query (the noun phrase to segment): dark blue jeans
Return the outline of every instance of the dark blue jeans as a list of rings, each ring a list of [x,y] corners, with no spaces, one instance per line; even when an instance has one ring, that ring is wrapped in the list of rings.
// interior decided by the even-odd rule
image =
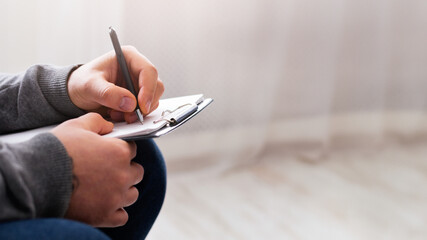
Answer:
[[[135,161],[141,164],[144,168],[144,179],[136,186],[139,191],[139,196],[137,202],[126,209],[129,215],[129,219],[125,226],[114,228],[107,228],[97,229],[85,224],[65,219],[34,219],[6,222],[0,223],[0,239],[17,239],[21,240],[32,239],[76,239],[80,240],[93,239],[144,239],[151,228],[160,211],[164,199],[166,188],[166,169],[163,157],[153,140],[142,140],[136,142],[138,147]]]

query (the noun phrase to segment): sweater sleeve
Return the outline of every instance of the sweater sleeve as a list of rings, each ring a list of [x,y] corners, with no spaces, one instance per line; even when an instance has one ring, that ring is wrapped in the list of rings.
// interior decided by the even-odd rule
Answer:
[[[60,217],[64,215],[68,207],[72,191],[72,161],[61,142],[52,133],[43,133],[25,142],[17,144],[0,143],[0,221],[16,219],[43,217]],[[0,74],[0,134],[44,126],[58,123],[70,118],[82,115],[84,112],[75,106],[69,98],[67,91],[67,80],[71,71],[76,68],[75,66],[59,67],[44,65],[37,65],[20,74],[14,75]]]
[[[63,217],[68,207],[72,191],[72,162],[63,146],[57,138],[52,133],[43,133],[25,142],[17,144],[0,143],[0,221],[19,219],[47,217]]]
[[[0,75],[0,134],[45,126],[61,122],[67,119],[82,115],[84,112],[72,103],[68,95],[67,88],[67,80],[70,73],[77,66],[58,67],[47,65],[36,65],[31,67],[23,73],[16,75]]]

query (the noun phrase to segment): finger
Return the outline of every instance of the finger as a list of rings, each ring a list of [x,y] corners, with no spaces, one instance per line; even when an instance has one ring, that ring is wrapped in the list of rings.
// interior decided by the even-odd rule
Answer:
[[[116,122],[120,122],[124,121],[125,117],[124,119],[124,113],[120,111],[112,110],[111,109],[109,116],[110,114],[111,119]]]
[[[138,198],[139,194],[138,189],[135,187],[131,187],[127,192],[125,198],[125,202],[123,207],[127,207],[130,206],[136,202]]]
[[[156,102],[158,103],[152,106],[152,111],[156,110],[158,108],[159,104],[159,102]]]
[[[122,208],[119,209],[113,213],[114,214],[110,217],[108,223],[109,221],[108,227],[117,227],[125,225],[129,218],[128,213]]]
[[[137,146],[135,142],[131,141],[125,143],[129,144],[128,145],[130,151],[129,152],[130,156],[129,154],[130,159],[134,159],[136,157],[137,151]]]
[[[113,130],[114,125],[110,122],[105,120],[100,114],[96,113],[89,113],[77,118],[80,122],[82,127],[85,129],[101,135],[109,133]]]
[[[159,79],[158,80],[155,94],[153,98],[153,103],[152,101],[150,112],[153,112],[156,108],[157,110],[158,104],[159,106],[159,101],[164,92],[165,87],[164,86],[163,82]]]
[[[117,153],[114,157],[118,159],[124,164],[128,165],[135,157],[137,153],[137,147],[134,141],[126,141],[121,139],[115,138],[108,138],[108,139],[111,143],[111,149],[113,153],[111,154]],[[128,182],[131,184],[133,178],[129,178]],[[127,168],[126,171],[128,171]]]
[[[150,111],[152,102],[155,95],[157,84],[158,75],[157,70],[151,62],[144,56],[140,53],[133,47],[129,46],[126,46],[122,48],[128,62],[131,73],[138,81],[139,92],[138,95],[138,101],[140,105],[142,111],[146,116]]]
[[[143,166],[133,161],[131,163],[131,167],[133,174],[133,175],[135,178],[135,179],[132,186],[137,184],[141,182],[143,178],[144,173],[144,169]]]
[[[138,119],[138,118],[135,112],[130,112],[132,113],[125,113],[124,116],[125,121],[129,124],[132,123],[136,122]]]
[[[128,90],[124,88],[115,85],[115,84],[111,83],[104,79],[105,78],[100,77],[88,84],[89,90],[88,88],[89,93],[88,94],[92,97],[94,102],[96,102],[101,105],[119,111],[126,112],[130,112],[135,110],[136,106],[136,100],[134,95]]]
[[[140,90],[138,95],[138,99],[142,112],[146,115],[151,112],[151,107],[156,92],[157,86],[157,69],[156,71],[154,67],[150,68],[146,68],[142,71],[140,72],[139,81]]]

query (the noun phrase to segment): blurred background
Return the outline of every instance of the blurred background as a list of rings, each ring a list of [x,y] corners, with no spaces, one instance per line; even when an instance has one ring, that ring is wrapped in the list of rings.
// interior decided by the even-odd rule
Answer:
[[[427,2],[396,0],[227,0],[190,0],[124,1],[100,0],[86,1],[44,0],[22,1],[2,0],[0,4],[0,72],[19,72],[36,63],[63,65],[87,62],[113,49],[108,34],[109,25],[115,28],[123,45],[133,45],[153,62],[166,86],[164,98],[201,93],[216,100],[206,110],[175,132],[156,140],[164,154],[169,172],[169,186],[164,208],[150,234],[151,239],[423,239],[427,233],[427,59]]]

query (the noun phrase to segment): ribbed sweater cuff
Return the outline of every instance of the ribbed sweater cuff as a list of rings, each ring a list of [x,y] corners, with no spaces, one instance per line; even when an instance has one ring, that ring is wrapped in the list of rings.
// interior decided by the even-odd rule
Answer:
[[[66,116],[71,117],[77,117],[86,113],[73,104],[68,94],[68,90],[67,85],[69,75],[76,69],[81,65],[74,65],[72,66],[63,67],[47,66],[43,66],[43,71],[39,71],[38,81],[41,88],[43,94],[49,103],[59,112]]]

